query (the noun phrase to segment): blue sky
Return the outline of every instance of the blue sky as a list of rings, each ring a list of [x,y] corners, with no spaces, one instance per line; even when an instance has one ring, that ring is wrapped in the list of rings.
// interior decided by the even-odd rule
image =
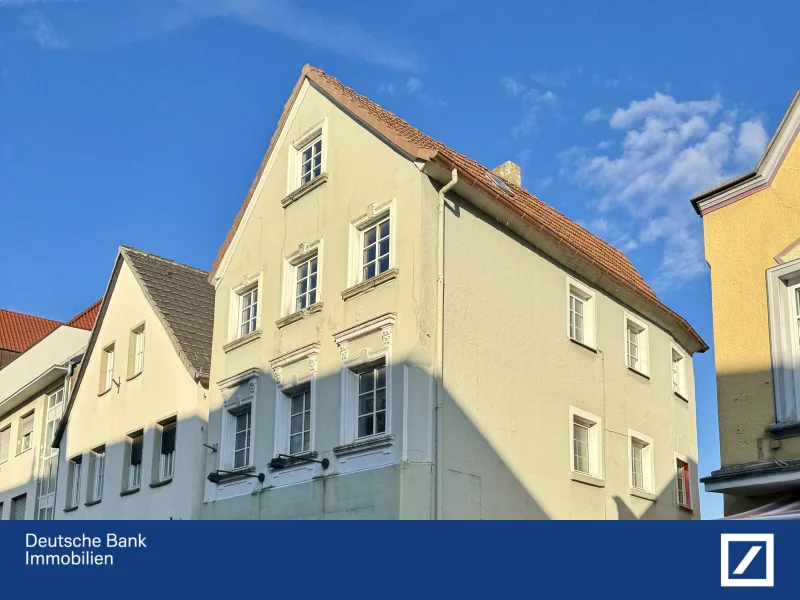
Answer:
[[[753,167],[797,88],[800,4],[771,1],[769,10],[756,10],[751,3],[644,2],[504,2],[406,0],[402,5],[362,0],[339,2],[272,0],[0,0],[0,268],[4,274],[0,297],[2,307],[58,319],[67,319],[102,295],[119,244],[127,244],[208,269],[251,182],[291,88],[307,62],[325,70],[438,139],[491,167],[511,158],[522,165],[524,187],[625,251],[666,303],[687,318],[708,342],[712,342],[709,276],[702,252],[702,226],[688,203],[693,193]],[[695,358],[701,476],[719,465],[713,352]],[[704,517],[721,516],[720,497],[703,495]]]

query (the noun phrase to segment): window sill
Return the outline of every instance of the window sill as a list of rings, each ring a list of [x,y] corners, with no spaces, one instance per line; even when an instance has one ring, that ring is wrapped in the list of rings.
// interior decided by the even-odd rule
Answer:
[[[314,314],[321,312],[325,303],[322,302],[317,302],[303,309],[290,314],[276,321],[277,328],[282,328],[290,324],[307,318]]]
[[[300,199],[302,197],[327,182],[328,178],[328,173],[323,173],[318,176],[289,194],[281,202],[281,204],[284,209]]]
[[[171,477],[166,479],[155,482],[149,484],[149,487],[154,488],[156,488],[164,486],[172,482],[173,478]]]
[[[692,514],[694,512],[692,507],[690,507],[683,505],[677,504],[678,508],[683,511]]]
[[[348,300],[368,292],[377,287],[397,278],[399,274],[399,268],[395,267],[386,271],[385,272],[370,279],[349,287],[341,292],[342,300]]]
[[[579,341],[575,339],[570,337],[569,340],[574,344],[580,347],[590,351],[597,354],[598,350],[596,348]]]
[[[126,378],[126,382],[132,381],[140,376],[141,376],[143,371],[139,371],[139,372],[130,376]]]
[[[682,394],[678,392],[674,391],[674,395],[679,399],[687,403],[688,404],[689,403],[689,399]]]
[[[93,506],[99,504],[102,500],[102,498],[98,499],[97,499],[85,502],[85,506],[90,507],[88,506]]]
[[[222,349],[226,353],[241,347],[247,344],[260,338],[262,333],[262,329],[260,328],[242,337],[238,338],[224,345]]]
[[[141,486],[136,488],[125,490],[120,492],[120,496],[128,496],[137,493],[141,490]]]
[[[62,510],[66,513],[72,512],[78,509],[78,505],[76,505],[74,506],[68,507]]]
[[[800,422],[780,424],[777,423],[768,426],[764,429],[768,433],[775,439],[784,439],[794,437],[800,437]]]
[[[370,437],[347,444],[340,445],[333,448],[333,451],[336,456],[344,456],[370,450],[387,447],[393,444],[395,436],[391,434]]]
[[[603,488],[605,487],[605,483],[604,479],[599,478],[586,474],[578,472],[572,471],[571,474],[571,480],[575,482],[584,484],[589,485],[594,487]]]
[[[649,381],[650,379],[649,375],[641,371],[631,367],[627,367],[628,371],[637,375]]]
[[[647,500],[652,502],[656,502],[658,498],[657,495],[637,488],[630,488],[630,495],[639,498]]]

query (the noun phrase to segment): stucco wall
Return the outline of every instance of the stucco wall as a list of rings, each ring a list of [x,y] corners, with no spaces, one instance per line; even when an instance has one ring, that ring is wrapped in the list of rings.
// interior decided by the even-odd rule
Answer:
[[[253,428],[255,472],[266,472],[265,493],[250,495],[259,485],[253,478],[232,485],[205,484],[206,518],[225,518],[252,513],[275,518],[312,514],[294,505],[296,495],[318,498],[320,488],[341,489],[335,508],[319,509],[317,518],[338,518],[349,513],[396,519],[403,504],[407,513],[419,516],[418,499],[423,498],[425,517],[429,516],[431,487],[429,463],[421,478],[391,466],[402,461],[430,463],[430,367],[435,331],[435,254],[421,246],[422,229],[435,230],[435,189],[418,168],[330,103],[322,94],[306,84],[252,201],[252,209],[241,227],[241,237],[230,246],[231,257],[217,286],[211,374],[209,443],[220,443],[223,404],[219,382],[251,368],[259,371]],[[391,344],[390,433],[396,436],[387,456],[339,459],[331,450],[341,443],[342,387],[342,359],[332,334],[387,313],[397,313]],[[324,473],[318,465],[300,474],[271,473],[266,465],[275,454],[276,386],[269,361],[311,343],[320,343],[316,369],[316,392],[314,446],[320,458],[329,458],[332,466]],[[400,270],[397,278],[357,297],[343,300],[341,292],[348,287],[350,221],[366,212],[370,204],[382,205],[393,200],[393,266]],[[280,328],[276,324],[281,312],[285,260],[300,244],[321,241],[318,300],[324,304],[321,311]],[[328,181],[284,209],[280,202],[287,194],[287,176],[292,143],[325,119],[324,148]],[[244,278],[261,276],[259,338],[227,352],[232,291]],[[374,332],[350,344],[351,357],[381,341]],[[286,368],[284,376],[309,374],[304,361]],[[220,453],[208,452],[207,472],[220,468]],[[412,478],[416,483],[407,500],[398,499],[398,492]],[[331,479],[326,485],[309,479],[324,475]],[[368,469],[387,472],[368,474]]]
[[[447,395],[444,420],[445,518],[547,518],[572,519],[661,518],[699,518],[696,471],[697,453],[693,372],[689,355],[686,366],[688,403],[672,392],[670,335],[649,323],[650,375],[648,379],[627,369],[624,352],[625,306],[597,291],[597,353],[569,341],[567,330],[567,274],[519,237],[510,234],[469,204],[456,198],[446,210],[445,249],[445,352],[444,385]],[[570,404],[603,418],[605,487],[596,487],[570,480]],[[655,449],[655,489],[658,499],[654,502],[630,495],[628,427],[653,438]],[[694,514],[676,507],[674,450],[687,457],[692,465]]]
[[[207,425],[207,407],[204,390],[193,381],[127,264],[123,262],[98,334],[93,353],[84,365],[85,373],[62,441],[56,519],[185,519],[194,517],[201,497],[202,462],[205,457],[205,429]],[[160,487],[151,487],[156,423],[173,416],[177,418],[176,455],[173,482]],[[121,497],[124,457],[124,444],[127,434],[144,428],[141,491]],[[102,502],[86,507],[86,492],[91,483],[89,477],[89,450],[106,445],[105,480]],[[83,455],[81,501],[78,510],[66,512],[68,471],[64,463],[79,454]],[[143,323],[145,327],[145,346],[142,373],[128,380],[129,339],[131,330]],[[98,394],[103,348],[115,343],[114,379],[120,383],[119,392],[114,384],[107,393]]]
[[[46,395],[37,394],[0,418],[0,430],[4,429],[7,425],[11,425],[11,434],[8,460],[0,464],[0,500],[3,504],[2,520],[9,520],[11,512],[11,499],[27,493],[26,506],[26,519],[34,519],[36,512],[37,475],[40,464],[41,448],[43,435],[44,411]],[[27,415],[34,410],[34,421],[33,444],[31,449],[18,454],[19,419]]]
[[[703,217],[706,259],[711,269],[711,280],[721,459],[723,466],[766,460],[800,457],[800,438],[782,439],[778,449],[772,449],[765,428],[776,421],[770,350],[768,307],[765,270],[777,265],[775,257],[800,237],[800,213],[798,209],[798,191],[800,187],[800,145],[795,141],[769,187]],[[728,514],[753,507],[751,502],[726,496],[726,510]]]

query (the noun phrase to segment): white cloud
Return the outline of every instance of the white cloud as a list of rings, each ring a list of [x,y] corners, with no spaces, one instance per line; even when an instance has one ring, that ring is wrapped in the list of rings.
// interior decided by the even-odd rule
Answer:
[[[604,140],[593,149],[574,147],[561,153],[562,172],[593,194],[589,207],[595,216],[586,225],[623,251],[644,250],[659,252],[661,257],[658,272],[649,274],[657,290],[672,288],[705,272],[700,221],[693,212],[688,201],[693,195],[737,174],[740,161],[760,154],[767,140],[760,119],[740,122],[735,111],[724,111],[722,98],[681,102],[668,95],[657,93],[650,97],[614,111],[607,124],[617,137]]]
[[[505,88],[506,92],[512,97],[516,97],[520,95],[525,92],[526,88],[522,83],[511,77],[504,77],[501,81],[501,85]]]
[[[52,25],[40,11],[31,11],[21,15],[20,20],[27,29],[30,35],[43,49],[50,50],[62,50],[68,47],[67,39],[57,34]]]
[[[718,96],[706,101],[677,102],[673,97],[656,92],[652,97],[641,101],[634,101],[626,108],[620,108],[615,111],[609,122],[612,128],[619,129],[626,129],[640,121],[654,115],[671,122],[677,119],[699,115],[711,117],[717,113],[722,105]]]
[[[537,130],[539,113],[545,109],[556,110],[559,103],[559,97],[551,90],[541,90],[535,87],[528,87],[519,81],[511,77],[505,77],[500,81],[501,85],[509,96],[519,100],[521,104],[522,112],[518,121],[512,128],[512,133],[514,137],[529,135]]]
[[[412,95],[422,90],[423,86],[423,82],[416,77],[412,77],[414,76],[408,78],[406,85],[407,92]]]
[[[395,93],[395,86],[393,83],[385,84],[381,83],[383,84],[380,84],[379,89],[378,88],[379,93],[383,93],[391,95]]]
[[[600,107],[596,107],[584,114],[583,121],[589,124],[604,120],[608,118]]]
[[[176,30],[200,21],[218,18],[230,18],[281,36],[342,55],[356,58],[372,64],[388,67],[402,71],[419,72],[423,67],[423,60],[415,53],[404,48],[404,44],[391,41],[387,36],[367,30],[356,22],[336,15],[329,6],[325,14],[308,6],[312,4],[293,0],[173,0],[168,2],[116,2],[113,18],[108,11],[99,11],[83,20],[73,28],[82,30],[81,44],[90,47],[104,47],[117,45]],[[0,0],[0,8],[51,3],[68,4],[109,2],[113,0]]]
[[[737,145],[735,152],[736,158],[740,165],[746,168],[754,168],[761,156],[768,143],[768,136],[760,119],[752,119],[741,124],[739,130]]]

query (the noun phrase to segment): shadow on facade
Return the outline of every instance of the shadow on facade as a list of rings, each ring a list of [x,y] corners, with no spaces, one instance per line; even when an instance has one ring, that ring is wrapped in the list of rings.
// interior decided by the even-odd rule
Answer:
[[[390,400],[392,445],[344,455],[334,447],[341,446],[341,374],[319,375],[315,383],[315,447],[317,458],[331,461],[327,471],[315,464],[278,472],[266,466],[276,453],[274,417],[277,404],[285,400],[275,395],[276,385],[271,373],[259,373],[258,394],[253,424],[255,465],[252,474],[265,473],[263,485],[252,477],[230,479],[217,486],[207,482],[205,492],[208,499],[199,510],[204,519],[431,519],[436,517],[435,424],[430,418],[434,412],[428,368],[396,361],[392,367]],[[539,474],[536,455],[488,439],[498,432],[482,430],[452,395],[445,391],[444,410],[444,468],[442,480],[442,518],[447,519],[688,519],[699,516],[677,508],[673,477],[654,501],[626,497],[609,489],[572,481],[568,468],[570,443],[564,426],[563,456],[557,476],[543,465]],[[207,451],[206,472],[227,467],[224,447],[218,452]],[[222,413],[219,409],[210,415],[210,443],[218,442]],[[607,478],[628,481],[627,471]],[[693,485],[695,507],[700,505]],[[607,468],[616,463],[606,458]],[[617,461],[627,464],[625,455]]]

